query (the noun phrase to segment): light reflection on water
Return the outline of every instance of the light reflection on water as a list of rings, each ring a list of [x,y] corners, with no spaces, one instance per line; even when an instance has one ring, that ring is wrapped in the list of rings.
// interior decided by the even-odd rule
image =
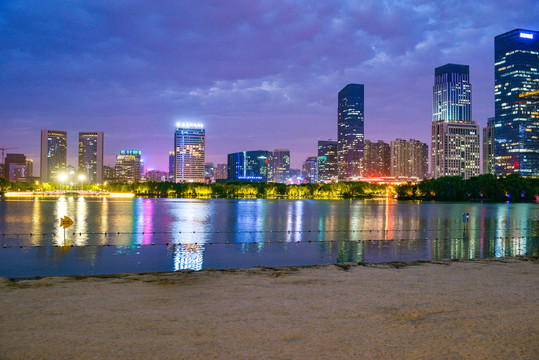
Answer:
[[[198,270],[209,267],[240,267],[258,265],[295,265],[343,261],[366,262],[496,257],[526,255],[537,255],[539,234],[539,204],[522,204],[399,202],[391,199],[375,200],[273,200],[124,199],[60,198],[27,200],[0,200],[0,235],[0,242],[6,249],[0,248],[0,277],[16,267],[35,275],[77,272],[160,271],[186,269]],[[64,232],[58,225],[63,216],[71,217],[75,224],[66,231],[66,238],[78,246],[72,249],[53,248],[64,244]],[[462,212],[470,212],[470,222],[465,225],[462,221]],[[45,246],[19,249],[18,246]]]

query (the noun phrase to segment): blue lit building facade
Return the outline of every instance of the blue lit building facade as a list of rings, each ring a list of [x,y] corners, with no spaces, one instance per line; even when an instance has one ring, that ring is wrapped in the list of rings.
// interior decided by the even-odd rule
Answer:
[[[260,150],[256,151],[247,151],[228,154],[228,165],[227,163],[228,180],[233,181],[256,182],[262,182],[266,183],[273,180],[271,176],[272,153],[265,150]]]
[[[539,119],[532,116],[528,100],[520,96],[538,90],[539,90],[539,32],[530,30],[516,29],[495,37],[495,113],[494,136],[494,171],[496,175],[507,175],[517,173],[523,176],[539,177]]]
[[[339,180],[346,180],[359,179],[363,173],[362,164],[364,153],[364,84],[349,84],[338,93],[338,148]]]
[[[175,131],[174,142],[174,157],[175,155],[174,169],[175,175],[174,180],[176,183],[183,182],[205,182],[205,130],[202,123],[188,123],[184,122],[178,123]]]

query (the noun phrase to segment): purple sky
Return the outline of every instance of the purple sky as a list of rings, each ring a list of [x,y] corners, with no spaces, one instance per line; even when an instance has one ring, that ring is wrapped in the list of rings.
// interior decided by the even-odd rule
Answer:
[[[110,166],[121,149],[141,149],[147,168],[168,169],[168,152],[173,149],[173,134],[176,121],[204,122],[206,129],[206,162],[225,163],[227,153],[246,150],[290,148],[293,167],[299,167],[306,157],[316,155],[317,140],[337,137],[337,92],[349,83],[365,83],[365,139],[390,141],[398,137],[419,139],[430,144],[430,129],[434,67],[450,63],[470,64],[473,119],[483,126],[493,113],[493,58],[494,36],[516,28],[539,29],[539,4],[536,0],[446,1],[232,1],[109,1],[12,1],[0,1],[0,147],[19,147],[8,152],[24,153],[39,164],[40,128],[68,131],[68,163],[76,166],[78,131],[105,131],[105,164]]]

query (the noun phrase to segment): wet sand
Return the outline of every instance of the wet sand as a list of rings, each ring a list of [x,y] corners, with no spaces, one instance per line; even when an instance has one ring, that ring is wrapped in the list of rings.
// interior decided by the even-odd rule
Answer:
[[[536,359],[539,352],[539,262],[536,258],[465,261],[442,261],[431,263],[395,263],[365,266],[354,264],[305,267],[261,268],[225,271],[212,271],[72,277],[52,277],[14,282],[0,277],[0,359],[350,359],[354,358],[371,359]]]

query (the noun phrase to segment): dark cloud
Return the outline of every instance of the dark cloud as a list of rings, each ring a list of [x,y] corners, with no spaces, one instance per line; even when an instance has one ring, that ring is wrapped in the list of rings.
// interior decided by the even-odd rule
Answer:
[[[65,129],[69,132],[70,162],[76,164],[75,142],[78,131],[105,130],[106,151],[109,161],[122,148],[142,149],[149,167],[166,168],[168,152],[172,147],[174,125],[177,119],[194,119],[207,124],[207,161],[225,162],[227,153],[242,150],[288,147],[292,150],[292,163],[297,167],[305,157],[315,154],[317,139],[336,138],[336,100],[338,91],[348,83],[365,83],[365,117],[366,139],[389,141],[396,138],[416,138],[429,143],[433,73],[435,67],[450,62],[469,64],[471,68],[474,119],[483,124],[493,113],[493,36],[517,27],[538,29],[539,4],[533,0],[503,1],[456,1],[438,2],[414,1],[199,1],[3,1],[0,5],[0,146],[15,146],[36,160],[39,154],[39,128]]]

